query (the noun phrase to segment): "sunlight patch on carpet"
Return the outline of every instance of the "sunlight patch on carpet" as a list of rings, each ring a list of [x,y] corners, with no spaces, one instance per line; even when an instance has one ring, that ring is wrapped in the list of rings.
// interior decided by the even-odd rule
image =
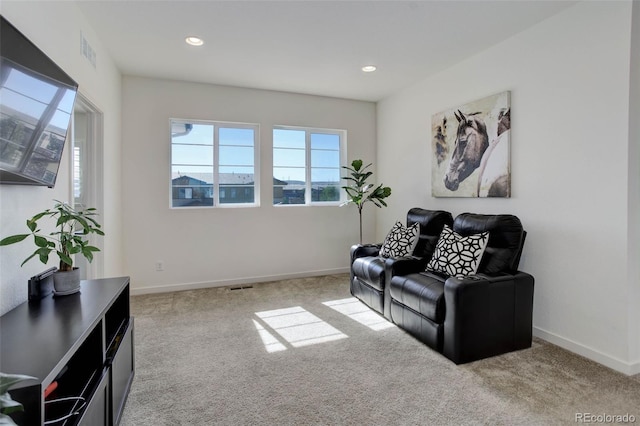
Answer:
[[[268,331],[259,323],[254,319],[253,322],[266,349],[270,353],[276,352],[283,351],[287,349],[285,345],[283,344],[274,336]]]
[[[395,325],[373,311],[355,298],[347,298],[331,301],[323,302],[323,304],[364,325],[375,331],[395,327]]]
[[[307,311],[301,307],[294,307],[282,309],[259,312],[255,312],[256,316],[272,330],[294,347],[301,347],[345,338],[349,337],[321,319]],[[267,333],[271,334],[265,329]],[[276,341],[275,337],[271,335]]]

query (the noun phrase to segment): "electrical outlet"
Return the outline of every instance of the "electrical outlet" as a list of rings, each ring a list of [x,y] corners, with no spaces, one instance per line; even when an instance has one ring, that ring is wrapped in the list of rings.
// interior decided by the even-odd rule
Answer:
[[[156,264],[156,271],[164,271],[164,262],[162,261],[157,261]]]

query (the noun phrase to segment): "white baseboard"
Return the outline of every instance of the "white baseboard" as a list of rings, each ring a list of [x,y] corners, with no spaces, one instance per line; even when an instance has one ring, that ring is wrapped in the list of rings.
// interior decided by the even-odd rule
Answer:
[[[533,335],[544,340],[603,365],[628,376],[640,374],[640,361],[633,362],[629,363],[612,356],[603,353],[599,351],[545,330],[538,327],[533,327]]]
[[[311,277],[346,273],[350,272],[349,268],[336,268],[338,269],[323,270],[302,272],[258,277],[246,277],[234,279],[201,282],[183,283],[135,288],[130,289],[131,295],[138,295],[200,289],[205,288],[222,287],[256,283],[276,281],[288,279],[304,278]]]

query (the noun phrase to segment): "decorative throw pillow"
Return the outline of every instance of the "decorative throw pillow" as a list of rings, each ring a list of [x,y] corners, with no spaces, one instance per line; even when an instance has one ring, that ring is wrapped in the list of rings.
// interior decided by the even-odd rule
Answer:
[[[449,226],[445,225],[436,245],[434,253],[426,268],[427,271],[439,272],[451,276],[462,278],[469,275],[474,275],[477,271],[487,244],[489,236],[489,232],[485,232],[464,237],[452,230]]]
[[[415,223],[408,227],[405,227],[400,221],[396,221],[391,230],[386,237],[379,252],[381,257],[394,258],[407,256],[412,254],[418,241],[419,229],[419,223]]]

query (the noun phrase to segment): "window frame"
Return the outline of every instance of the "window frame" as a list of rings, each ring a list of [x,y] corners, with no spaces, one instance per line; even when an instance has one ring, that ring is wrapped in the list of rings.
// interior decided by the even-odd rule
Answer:
[[[260,125],[257,123],[250,123],[219,121],[215,120],[190,119],[175,118],[169,118],[169,154],[170,158],[169,165],[169,208],[173,210],[207,209],[232,208],[252,208],[260,206]],[[173,123],[177,123],[207,125],[213,126],[213,186],[213,205],[209,206],[173,206],[173,168],[174,164],[173,159],[173,137],[171,131]],[[220,191],[221,187],[219,177],[220,173],[219,170],[221,166],[219,160],[220,147],[219,132],[221,128],[242,129],[249,129],[253,130],[253,148],[254,202],[220,203]],[[223,184],[222,189],[227,190]],[[229,167],[223,164],[222,167]]]
[[[341,129],[333,129],[313,127],[282,125],[274,125],[271,132],[272,142],[272,159],[273,159],[273,150],[275,149],[274,134],[274,130],[282,130],[305,131],[305,202],[296,204],[274,204],[273,189],[271,192],[272,206],[276,207],[315,206],[339,206],[347,200],[346,193],[342,188],[343,184],[342,168],[346,165],[347,151],[347,130]],[[313,168],[311,162],[311,156],[312,152],[311,145],[311,134],[318,134],[337,135],[339,138],[339,162],[338,169],[340,178],[338,182],[339,198],[337,201],[312,201],[312,181],[311,177]],[[273,160],[271,166],[273,175],[273,168],[276,167]]]

